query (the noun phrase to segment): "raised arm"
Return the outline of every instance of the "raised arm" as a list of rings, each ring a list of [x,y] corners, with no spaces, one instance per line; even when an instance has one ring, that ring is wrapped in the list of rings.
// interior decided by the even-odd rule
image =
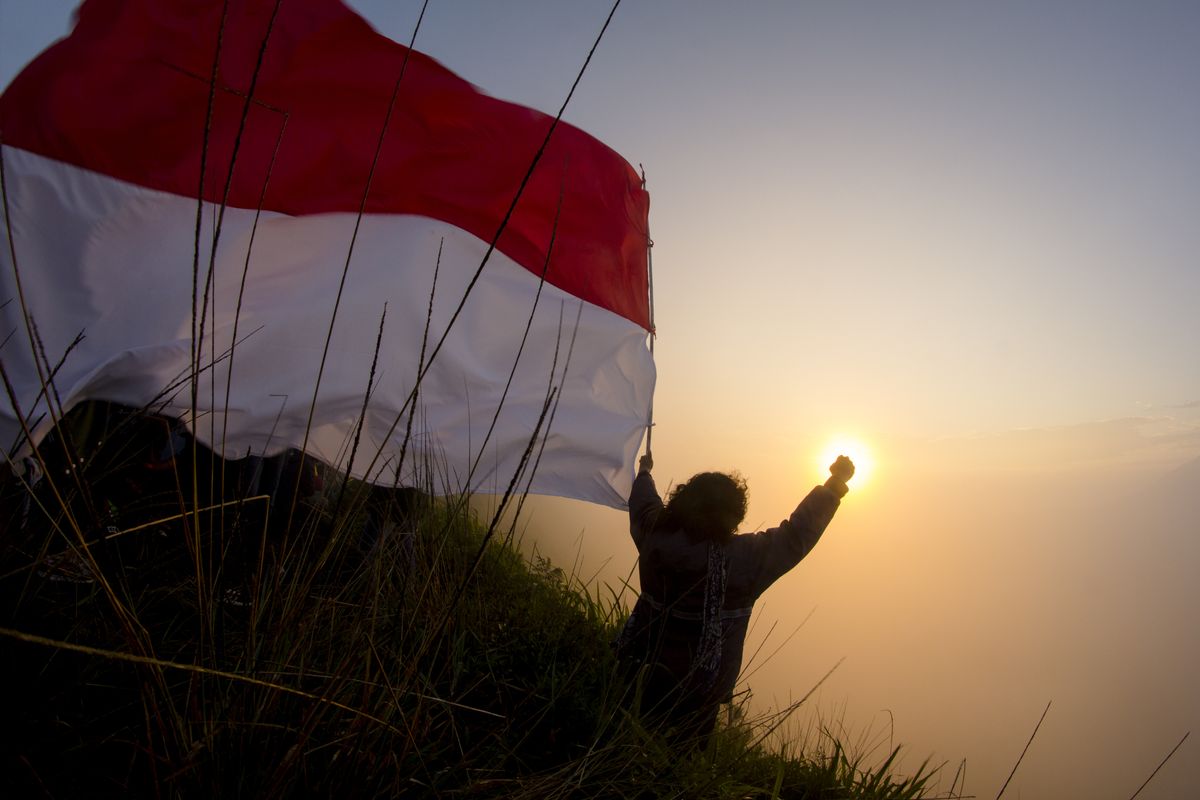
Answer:
[[[735,546],[747,550],[746,556],[754,573],[753,585],[756,596],[796,565],[811,551],[832,519],[848,489],[847,482],[854,473],[853,464],[844,456],[840,456],[830,468],[831,475],[824,485],[814,487],[796,508],[788,519],[781,522],[779,526],[759,533],[735,537]]]
[[[640,550],[645,536],[649,533],[658,514],[662,510],[663,505],[650,472],[653,465],[652,458],[648,454],[641,457],[639,464],[639,471],[632,488],[629,501],[630,527],[631,536]]]

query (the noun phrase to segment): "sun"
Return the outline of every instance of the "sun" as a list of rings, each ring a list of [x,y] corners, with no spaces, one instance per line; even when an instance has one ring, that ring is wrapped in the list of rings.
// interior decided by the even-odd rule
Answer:
[[[875,463],[870,450],[864,442],[857,438],[850,436],[837,436],[830,439],[821,452],[817,465],[823,474],[828,474],[828,468],[839,455],[844,455],[851,459],[855,466],[855,473],[849,484],[852,489],[861,489],[869,483],[874,471]]]

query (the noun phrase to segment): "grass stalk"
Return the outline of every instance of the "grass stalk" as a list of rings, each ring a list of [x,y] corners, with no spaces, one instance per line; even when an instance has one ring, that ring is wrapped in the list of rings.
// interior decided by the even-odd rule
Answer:
[[[1024,757],[1037,734],[1039,729],[1047,714],[1051,705],[1052,701],[1048,701],[1047,705],[1027,742],[1008,777],[1005,781],[997,795],[996,800],[999,800],[1015,775]]]
[[[1180,748],[1191,734],[1188,730],[1181,739],[1163,759],[1134,793],[1129,800],[1134,800],[1173,756]]]

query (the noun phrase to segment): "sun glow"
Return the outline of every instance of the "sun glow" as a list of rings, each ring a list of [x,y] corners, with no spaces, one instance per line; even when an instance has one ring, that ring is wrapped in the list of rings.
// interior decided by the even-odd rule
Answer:
[[[855,466],[855,473],[848,485],[853,489],[863,489],[870,481],[875,465],[875,461],[868,447],[861,440],[851,437],[839,436],[831,439],[821,451],[818,465],[823,474],[828,474],[828,468],[836,459],[840,455],[844,455],[851,459]]]

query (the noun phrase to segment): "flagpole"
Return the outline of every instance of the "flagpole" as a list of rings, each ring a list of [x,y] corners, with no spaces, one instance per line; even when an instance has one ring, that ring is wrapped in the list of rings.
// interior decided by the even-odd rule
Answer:
[[[649,225],[647,216],[646,246],[647,250],[648,290],[649,308],[650,334],[649,346],[651,357],[653,362],[656,334],[654,318],[654,303],[652,255],[653,241],[649,234]],[[653,393],[650,399],[650,404],[648,412],[646,431],[646,455],[650,456],[652,451],[651,444],[652,429],[654,425],[653,418]],[[646,191],[646,179],[644,167],[640,162],[638,167],[641,169],[642,189]]]

